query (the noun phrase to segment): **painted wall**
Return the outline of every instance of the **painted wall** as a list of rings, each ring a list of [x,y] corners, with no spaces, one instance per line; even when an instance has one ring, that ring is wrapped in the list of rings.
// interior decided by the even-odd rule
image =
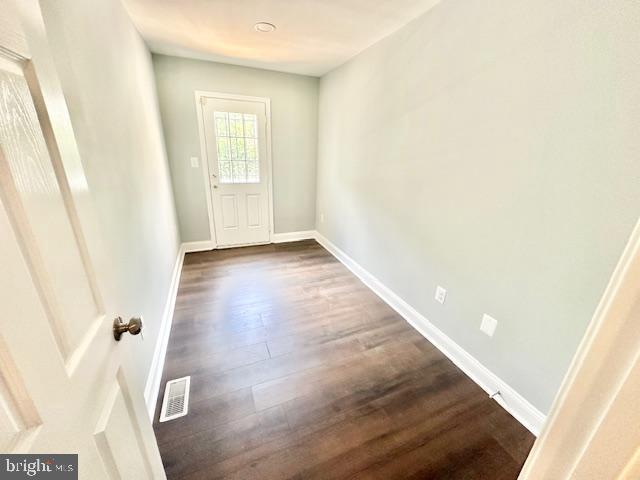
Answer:
[[[191,168],[190,157],[201,157],[194,91],[201,90],[271,98],[272,124],[272,152],[274,213],[275,233],[281,233],[314,229],[315,221],[317,133],[318,78],[316,78],[237,66],[158,55],[154,55],[153,60],[168,156],[170,161],[175,199],[183,241],[197,241],[210,239],[204,181],[201,160],[199,168]]]
[[[145,321],[144,342],[139,337],[123,346],[131,350],[131,366],[138,386],[144,386],[150,367],[179,246],[179,235],[162,132],[150,54],[118,0],[94,0],[90,2],[71,0],[58,0],[54,2],[41,2],[46,28],[57,69],[68,106],[81,158],[103,235],[104,246],[111,255],[116,276],[114,296],[118,305],[108,305],[125,318],[141,314]]]
[[[320,90],[317,226],[321,232],[542,411],[546,413],[640,212],[640,88],[640,3],[632,1],[592,2],[544,0],[499,2],[448,0],[321,79]],[[494,316],[499,322],[493,339],[478,331],[483,312]],[[432,296],[438,283],[449,290],[445,305],[437,304]]]

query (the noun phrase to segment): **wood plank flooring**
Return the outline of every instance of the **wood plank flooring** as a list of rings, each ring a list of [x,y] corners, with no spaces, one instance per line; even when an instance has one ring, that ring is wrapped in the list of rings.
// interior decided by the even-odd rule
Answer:
[[[185,258],[154,427],[169,480],[188,480],[226,478],[247,479],[515,479],[535,438],[335,259],[314,241],[188,254]],[[191,402],[188,416],[164,423],[157,423],[165,381],[191,374]]]

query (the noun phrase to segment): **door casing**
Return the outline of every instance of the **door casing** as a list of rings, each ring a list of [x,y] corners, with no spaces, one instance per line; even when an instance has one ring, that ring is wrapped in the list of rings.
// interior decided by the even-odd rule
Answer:
[[[268,244],[273,242],[274,224],[273,197],[272,154],[271,129],[271,117],[270,98],[226,93],[195,90],[195,98],[201,154],[201,161],[207,206],[210,236],[210,244],[203,245],[202,249],[233,248],[240,247],[245,245],[235,245],[231,247],[219,246],[216,235],[214,217],[211,178],[207,153],[205,134],[203,108],[203,98],[246,101],[264,104],[266,117],[265,134],[267,175],[269,238]]]

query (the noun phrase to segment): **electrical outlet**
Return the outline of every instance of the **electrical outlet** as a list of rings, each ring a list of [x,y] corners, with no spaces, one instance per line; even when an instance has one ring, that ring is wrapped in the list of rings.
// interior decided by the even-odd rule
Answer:
[[[438,285],[436,289],[435,296],[435,300],[441,304],[444,304],[445,302],[447,291],[442,287]]]
[[[481,327],[480,325],[480,330],[490,337],[494,335],[495,330],[497,326],[497,320],[494,318],[486,314],[484,314],[482,318]]]
[[[320,223],[324,223],[325,218],[324,213],[320,213]]]
[[[191,157],[190,160],[192,169],[193,168],[198,168],[199,166],[199,158],[197,157]]]

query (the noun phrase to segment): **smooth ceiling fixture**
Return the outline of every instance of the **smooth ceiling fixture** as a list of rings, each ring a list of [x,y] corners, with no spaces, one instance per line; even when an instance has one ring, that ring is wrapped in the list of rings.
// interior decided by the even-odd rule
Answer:
[[[254,29],[258,32],[264,33],[268,33],[272,32],[276,30],[276,26],[273,24],[266,22],[259,22],[254,25]]]

